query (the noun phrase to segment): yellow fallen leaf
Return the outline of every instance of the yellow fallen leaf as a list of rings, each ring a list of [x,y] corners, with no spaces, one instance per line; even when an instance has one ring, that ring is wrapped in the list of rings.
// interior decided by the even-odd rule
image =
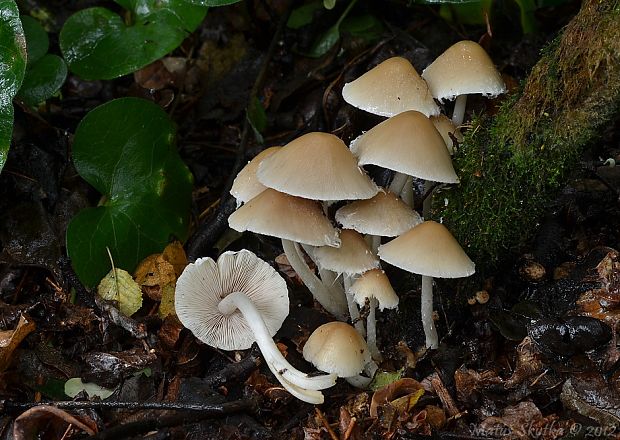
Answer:
[[[97,291],[98,295],[102,298],[109,301],[117,301],[120,312],[129,317],[141,308],[142,302],[142,293],[140,287],[127,271],[118,268],[110,271],[101,281],[98,286]]]
[[[29,318],[22,314],[15,330],[5,331],[0,331],[0,373],[8,367],[11,362],[13,352],[24,338],[36,328],[35,323]]]
[[[162,296],[161,301],[158,312],[160,317],[163,318],[167,317],[169,315],[176,315],[175,306],[175,284],[168,284],[163,287],[162,292]]]

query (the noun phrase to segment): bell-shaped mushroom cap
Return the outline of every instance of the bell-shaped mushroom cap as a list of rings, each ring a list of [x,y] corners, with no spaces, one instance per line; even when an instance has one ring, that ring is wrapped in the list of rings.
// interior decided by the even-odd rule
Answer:
[[[463,136],[458,127],[456,127],[452,121],[445,115],[442,114],[437,116],[432,116],[430,119],[433,124],[442,137],[451,156],[454,154],[454,142],[451,136],[453,136],[459,143],[463,141]]]
[[[358,165],[356,160],[342,140],[330,133],[313,132],[304,135],[292,141],[283,147],[279,151],[262,161],[258,167],[257,176],[259,181],[266,186],[288,194],[315,200],[339,200],[366,199],[374,196],[379,190],[374,183]]]
[[[422,76],[427,82],[433,96],[441,101],[445,99],[453,99],[462,94],[482,94],[489,97],[493,97],[506,92],[506,86],[500,74],[484,49],[478,44],[472,41],[460,41],[451,46],[423,71]]]
[[[240,205],[248,201],[259,194],[267,188],[259,182],[256,175],[256,172],[261,161],[267,157],[279,150],[281,147],[275,146],[277,147],[270,147],[262,151],[251,160],[237,175],[233,182],[230,192],[230,194],[234,196],[237,201],[237,204]]]
[[[331,246],[338,247],[340,243],[338,232],[323,213],[321,206],[318,202],[293,196],[269,188],[242,206],[229,216],[228,223],[231,228],[240,232],[249,231],[260,234],[272,236],[315,246]]]
[[[341,377],[352,377],[360,374],[366,364],[372,361],[366,342],[354,327],[346,323],[337,321],[325,324],[317,328],[309,337],[303,349],[303,357],[320,370],[330,373],[334,373]]]
[[[373,164],[412,176],[431,181],[449,183],[458,183],[458,178],[453,167],[449,153],[441,136],[428,117],[417,111],[406,111],[384,121],[354,140],[351,144],[351,150],[358,158],[359,165]]]
[[[286,282],[271,266],[248,250],[243,250],[238,252],[225,252],[218,258],[217,263],[211,258],[201,258],[188,265],[177,280],[175,295],[175,309],[181,323],[199,339],[210,346],[225,350],[240,350],[249,348],[255,340],[253,334],[241,312],[237,311],[229,315],[222,314],[218,308],[218,303],[229,294],[235,292],[242,292],[251,300],[261,314],[272,337],[281,326],[289,311],[289,302]]]
[[[387,191],[380,191],[377,195],[370,199],[357,201],[352,202],[338,209],[335,214],[336,221],[341,224],[343,228],[352,229],[364,234],[392,237],[402,234],[418,224],[422,221],[419,214],[405,203],[401,199],[391,192]]]
[[[388,278],[383,270],[379,269],[373,269],[364,273],[350,286],[349,291],[353,294],[355,302],[362,306],[365,304],[366,299],[372,297],[376,299],[380,310],[383,310],[384,308],[393,309],[398,306],[399,300]]]
[[[456,240],[446,227],[433,221],[426,221],[390,242],[380,246],[378,252],[381,259],[397,267],[410,272],[430,277],[449,278],[456,278],[470,276],[475,272],[475,266]]]
[[[351,229],[345,229],[340,232],[341,245],[337,248],[326,246],[315,248],[314,252],[314,256],[319,267],[339,273],[352,274],[362,273],[373,268],[379,268],[379,259],[373,253],[361,234]]]
[[[439,114],[440,110],[433,98],[426,83],[420,76],[409,61],[401,57],[393,57],[384,61],[358,78],[344,86],[342,93],[344,100],[351,105],[376,115],[390,117],[407,110],[417,110],[429,116]]]

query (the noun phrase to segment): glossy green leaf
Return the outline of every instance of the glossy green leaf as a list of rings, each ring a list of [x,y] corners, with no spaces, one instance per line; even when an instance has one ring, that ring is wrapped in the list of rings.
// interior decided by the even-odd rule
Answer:
[[[47,33],[39,21],[29,16],[20,16],[26,40],[27,60],[27,64],[30,65],[42,58],[48,51],[49,45],[49,39]]]
[[[334,8],[336,4],[336,0],[323,0],[323,5],[326,9],[330,10]]]
[[[343,21],[340,27],[341,32],[345,32],[356,38],[360,38],[368,42],[374,41],[378,39],[383,35],[384,27],[381,21],[371,14],[365,14],[360,16],[348,17]]]
[[[19,16],[19,11],[14,0],[0,0],[0,172],[3,167],[7,156],[11,140],[13,125],[13,109],[12,100],[18,90],[23,79],[26,65],[26,47],[24,33]]]
[[[268,122],[266,113],[264,108],[261,102],[257,97],[253,97],[248,107],[246,112],[248,121],[253,129],[256,139],[259,144],[262,144],[264,141],[262,133],[266,128]]]
[[[58,91],[65,81],[67,74],[67,68],[63,59],[53,54],[46,54],[33,64],[29,66],[18,94],[18,97],[28,105],[34,106],[44,101],[52,96]]]
[[[186,37],[197,28],[205,16],[207,8],[203,6],[189,3],[185,0],[116,0],[130,10],[130,24],[125,23],[121,17],[108,9],[97,7],[81,10],[70,17],[65,23],[60,34],[60,47],[70,70],[85,79],[112,79],[133,72],[162,57],[179,46]]]
[[[311,49],[307,55],[311,57],[320,57],[327,53],[338,41],[340,38],[340,34],[339,23],[330,27],[327,31],[322,34],[319,38],[313,45]]]
[[[185,239],[187,234],[192,185],[192,176],[175,149],[175,130],[172,122],[162,109],[151,102],[135,98],[121,98],[99,106],[86,115],[76,130],[73,146],[73,158],[76,169],[81,176],[105,197],[98,207],[85,209],[72,219],[67,231],[67,250],[79,279],[87,286],[93,286],[109,271],[110,263],[106,248],[110,249],[116,267],[132,272],[139,262],[148,255],[162,251],[171,238]]]
[[[314,15],[316,11],[323,8],[323,3],[319,0],[301,6],[292,10],[292,11],[287,22],[287,27],[294,29],[298,29],[304,26],[309,24],[313,22]]]

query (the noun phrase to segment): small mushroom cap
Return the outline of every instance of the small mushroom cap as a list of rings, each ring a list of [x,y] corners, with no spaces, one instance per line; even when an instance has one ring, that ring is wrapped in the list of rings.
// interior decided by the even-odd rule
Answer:
[[[384,61],[358,78],[343,87],[342,95],[346,102],[356,107],[376,115],[390,117],[407,110],[417,110],[429,116],[439,114],[440,110],[433,98],[426,83],[420,76],[409,61],[401,57],[393,57]]]
[[[326,246],[315,248],[314,253],[317,264],[322,268],[339,273],[352,274],[361,273],[371,269],[379,267],[379,259],[373,253],[361,234],[351,229],[344,229],[340,233],[341,246],[337,248]]]
[[[251,300],[261,314],[272,337],[276,333],[289,313],[289,301],[286,282],[271,266],[248,250],[244,250],[237,252],[224,252],[216,262],[210,258],[201,258],[188,265],[177,280],[175,295],[175,309],[181,323],[199,339],[210,346],[225,350],[241,350],[250,348],[255,338],[242,313],[237,310],[229,315],[222,314],[218,308],[219,302],[229,294],[235,292],[242,292]]]
[[[258,167],[257,176],[259,181],[266,186],[288,194],[315,200],[345,200],[370,198],[378,192],[378,188],[363,170],[359,167],[355,158],[341,139],[331,134],[318,132],[313,132],[304,135],[290,142],[274,154],[263,160]]]
[[[449,118],[443,114],[436,116],[432,116],[430,119],[433,124],[442,137],[451,156],[454,154],[454,142],[450,135],[452,135],[460,144],[463,140],[463,136],[461,132]]]
[[[237,175],[233,182],[230,192],[230,194],[234,196],[238,204],[239,205],[248,201],[259,194],[267,188],[259,182],[256,175],[256,172],[261,161],[276,152],[282,147],[275,147],[270,147],[262,151],[251,160]]]
[[[350,145],[351,150],[358,158],[359,165],[373,164],[412,176],[431,181],[449,183],[458,183],[458,178],[453,167],[449,153],[441,136],[428,117],[417,111],[406,111],[390,118],[379,124],[357,138]]]
[[[242,206],[229,216],[228,223],[231,228],[240,232],[249,231],[260,234],[272,236],[315,246],[331,246],[338,247],[340,243],[338,232],[323,213],[321,206],[318,202],[282,193],[269,188]]]
[[[427,82],[433,96],[442,102],[445,98],[451,100],[462,94],[482,94],[489,97],[493,97],[506,92],[506,86],[499,72],[486,52],[479,44],[472,41],[460,41],[451,46],[423,71],[422,76]]]
[[[378,302],[379,309],[382,310],[385,308],[392,309],[398,307],[399,299],[392,286],[387,276],[383,270],[379,269],[372,269],[362,274],[351,286],[349,290],[354,296],[354,300],[361,306],[363,306],[367,298],[374,297]]]
[[[303,358],[322,371],[335,374],[340,377],[351,377],[360,374],[366,364],[372,361],[366,342],[353,326],[343,322],[336,321],[321,325],[309,337],[303,349]]]
[[[426,221],[390,242],[380,246],[378,252],[381,259],[397,267],[410,272],[426,276],[442,278],[456,278],[470,276],[475,272],[475,265],[466,254],[457,241],[445,226],[433,221]]]
[[[402,234],[422,222],[419,214],[394,194],[388,191],[380,191],[377,195],[370,199],[352,202],[338,209],[335,214],[336,221],[341,224],[343,228],[352,229],[364,234],[392,237]]]

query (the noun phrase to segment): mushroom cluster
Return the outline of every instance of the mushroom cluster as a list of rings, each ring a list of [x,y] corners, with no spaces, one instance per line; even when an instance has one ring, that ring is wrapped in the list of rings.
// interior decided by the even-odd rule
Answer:
[[[216,346],[225,349],[242,349],[257,341],[273,373],[292,394],[308,402],[322,402],[320,390],[332,385],[337,375],[357,386],[367,386],[382,358],[376,339],[376,309],[397,308],[398,298],[381,266],[380,260],[407,271],[422,275],[421,309],[427,348],[437,348],[438,337],[433,321],[432,277],[456,278],[474,274],[474,264],[445,226],[430,219],[430,195],[437,185],[455,184],[459,181],[450,158],[462,137],[457,126],[463,122],[465,95],[473,93],[495,96],[505,91],[505,86],[484,50],[470,41],[455,44],[419,75],[409,61],[400,57],[390,58],[344,86],[342,93],[346,102],[365,111],[386,117],[384,121],[354,139],[349,146],[333,134],[314,132],[305,134],[280,147],[269,147],[246,165],[236,177],[230,193],[237,199],[237,209],[228,219],[231,228],[280,238],[288,261],[318,303],[338,320],[315,330],[303,350],[304,358],[328,374],[311,378],[286,364],[270,338],[282,322],[269,323],[270,306],[256,304],[234,283],[217,295],[217,317],[207,318],[217,326],[229,328],[225,321],[246,319],[242,327],[250,328],[254,336],[246,336],[243,344],[228,345],[218,342]],[[388,188],[379,188],[363,169],[366,164],[394,171],[394,177]],[[414,179],[424,181],[426,197],[421,215],[413,209]],[[215,268],[232,257],[225,252],[217,263],[207,259],[198,260],[195,265],[208,267],[218,282],[225,280]],[[212,336],[205,323],[189,320],[183,323],[206,343]],[[436,101],[457,98],[452,120],[443,115]],[[182,310],[203,307],[179,294],[176,306]],[[276,309],[288,309],[288,300],[282,293]],[[205,275],[186,275],[202,280],[201,290],[206,288]],[[307,257],[316,264],[316,271],[305,262]],[[329,206],[339,203],[332,218]],[[485,78],[472,79],[474,74],[487,74]],[[182,277],[177,285],[182,289],[186,285]],[[346,367],[337,367],[342,356]],[[237,274],[244,280],[254,276]],[[447,57],[453,65],[446,69]],[[394,239],[382,244],[385,237]]]

